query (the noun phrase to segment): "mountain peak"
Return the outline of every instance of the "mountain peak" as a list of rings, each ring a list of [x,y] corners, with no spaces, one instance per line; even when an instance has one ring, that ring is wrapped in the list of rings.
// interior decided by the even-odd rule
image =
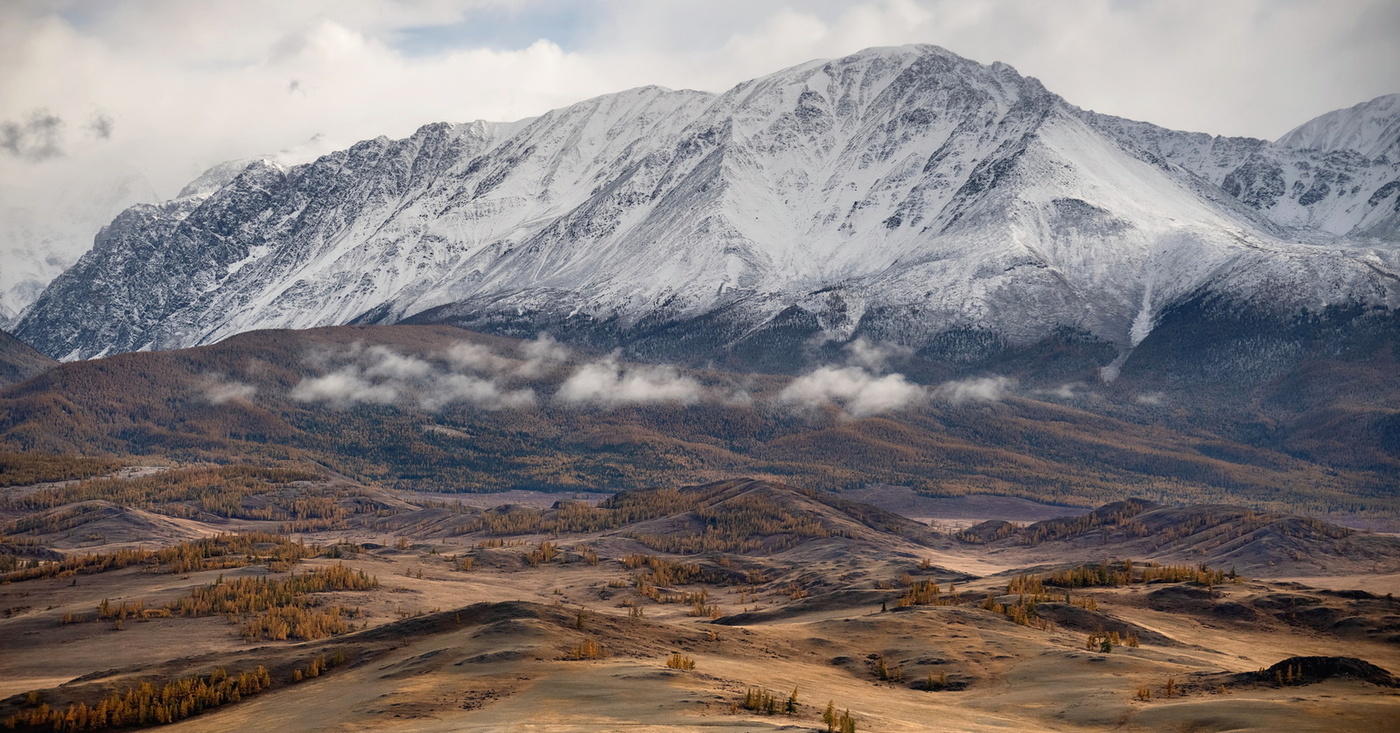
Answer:
[[[280,171],[253,162],[203,200],[179,200],[118,217],[89,256],[53,283],[15,330],[18,336],[61,358],[209,343],[254,328],[304,328],[351,323],[443,322],[506,333],[553,331],[593,345],[682,360],[715,358],[748,339],[796,360],[809,343],[865,336],[917,349],[962,349],[969,331],[1020,348],[1069,330],[1121,349],[1135,349],[1176,301],[1206,290],[1293,311],[1349,301],[1394,306],[1393,253],[1353,248],[1296,248],[1344,236],[1385,239],[1400,227],[1393,166],[1360,158],[1182,133],[1085,113],[1006,64],[982,64],[928,44],[867,49],[839,59],[813,61],[739,84],[722,94],[643,87],[583,101],[518,123],[429,124],[405,140],[374,139]],[[768,343],[769,328],[785,334],[783,344]],[[694,329],[681,338],[667,328]]]
[[[1281,137],[1276,143],[1290,148],[1319,150],[1329,152],[1345,150],[1352,150],[1370,159],[1385,157],[1392,162],[1400,161],[1400,94],[1389,94],[1346,108],[1326,113],[1303,124]]]

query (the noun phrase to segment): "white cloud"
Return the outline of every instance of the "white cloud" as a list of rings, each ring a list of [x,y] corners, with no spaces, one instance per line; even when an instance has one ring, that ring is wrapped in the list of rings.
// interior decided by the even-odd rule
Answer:
[[[356,367],[348,367],[322,376],[304,380],[294,387],[290,394],[294,400],[306,402],[325,402],[337,407],[347,407],[356,403],[391,404],[398,400],[400,393],[398,385],[387,383],[375,384],[364,378]]]
[[[513,367],[514,361],[497,354],[486,345],[467,342],[461,342],[450,347],[447,352],[447,357],[451,363],[458,367],[481,373],[498,374]]]
[[[448,374],[434,380],[430,389],[424,391],[419,398],[420,407],[433,411],[439,410],[449,405],[463,403],[486,409],[517,409],[531,407],[536,403],[535,392],[530,389],[507,390],[494,381],[459,374]]]
[[[532,388],[511,389],[501,381],[514,367],[514,361],[499,356],[484,346],[463,342],[447,350],[447,365],[486,373],[487,377],[457,373],[424,359],[402,354],[383,346],[364,347],[358,344],[337,352],[314,352],[308,355],[308,363],[319,368],[333,370],[321,376],[304,379],[289,394],[297,401],[326,403],[341,409],[357,404],[382,404],[411,403],[429,411],[437,411],[452,405],[463,404],[486,410],[527,408],[535,404],[536,397]]]
[[[1009,378],[1001,376],[992,376],[945,382],[934,389],[934,394],[937,398],[955,405],[979,401],[999,401],[1008,396],[1014,381]]]
[[[877,376],[861,367],[838,367],[826,366],[797,378],[788,384],[777,396],[777,403],[802,408],[814,408],[833,404],[841,407],[853,417],[861,417],[903,409],[927,402],[928,393],[925,388],[909,382],[900,374]]]
[[[384,346],[372,346],[365,352],[371,363],[363,370],[367,376],[395,380],[423,379],[434,373],[434,367],[427,362],[417,358],[400,354]]]
[[[257,392],[257,386],[237,381],[230,381],[216,375],[208,378],[203,390],[204,398],[213,404],[220,405],[232,401],[247,401],[253,398]]]
[[[539,377],[568,362],[572,355],[570,350],[546,334],[540,334],[536,339],[520,343],[519,350],[525,360],[516,370],[516,374],[525,378]]]
[[[862,367],[870,371],[879,373],[884,371],[888,368],[890,359],[910,356],[912,350],[908,347],[896,344],[871,342],[861,337],[846,345],[847,361],[852,365]]]
[[[1042,389],[1032,390],[1032,394],[1038,394],[1062,400],[1072,400],[1080,398],[1084,393],[1081,392],[1085,385],[1078,383],[1066,383],[1051,389]]]
[[[592,405],[608,407],[669,402],[690,405],[712,396],[698,381],[682,374],[674,367],[664,366],[630,365],[624,368],[613,357],[580,366],[560,387],[554,396],[556,400],[567,405]]]

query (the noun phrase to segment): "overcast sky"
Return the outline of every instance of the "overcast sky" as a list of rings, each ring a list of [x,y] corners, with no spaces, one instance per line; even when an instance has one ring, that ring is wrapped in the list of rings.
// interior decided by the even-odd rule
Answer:
[[[342,145],[381,134],[400,138],[427,121],[514,120],[595,95],[646,84],[721,91],[734,83],[814,58],[837,57],[870,46],[920,42],[937,44],[983,63],[1004,60],[1079,106],[1181,129],[1271,138],[1320,113],[1400,90],[1400,0],[973,0],[767,1],[759,0],[66,0],[0,0],[0,196],[39,196],[88,171],[127,167],[142,171],[163,198],[218,161],[278,151],[322,134],[322,145]]]

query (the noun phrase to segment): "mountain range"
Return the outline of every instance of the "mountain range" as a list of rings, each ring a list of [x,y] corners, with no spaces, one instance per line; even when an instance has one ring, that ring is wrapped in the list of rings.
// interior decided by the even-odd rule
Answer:
[[[376,138],[295,167],[264,160],[213,169],[170,202],[129,207],[101,230],[91,251],[50,285],[17,322],[16,335],[49,355],[66,360],[211,343],[246,330],[348,324],[445,323],[516,337],[543,333],[640,358],[794,371],[811,363],[813,349],[865,337],[962,370],[994,370],[1021,355],[1075,354],[1075,376],[1141,373],[1210,360],[1267,376],[1329,342],[1392,344],[1400,295],[1400,96],[1385,97],[1309,121],[1276,142],[1175,131],[1080,109],[1004,64],[981,65],[935,46],[875,48],[836,60],[809,62],[715,94],[648,87],[607,95],[514,123],[428,124],[404,140]]]

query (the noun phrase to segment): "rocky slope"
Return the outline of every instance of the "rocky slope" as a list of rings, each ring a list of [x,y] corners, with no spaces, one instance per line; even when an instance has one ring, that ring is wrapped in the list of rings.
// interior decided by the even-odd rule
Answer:
[[[545,331],[646,357],[702,361],[725,358],[784,369],[801,365],[804,345],[859,336],[903,345],[960,364],[1017,349],[1075,348],[1111,374],[1168,312],[1206,297],[1284,320],[1351,304],[1392,319],[1400,299],[1400,162],[1365,152],[1334,147],[1357,136],[1292,133],[1278,143],[1177,132],[1080,110],[1004,64],[984,66],[932,46],[905,46],[800,65],[717,94],[645,88],[605,96],[517,123],[430,124],[405,140],[374,139],[294,168],[256,161],[225,185],[161,204],[131,207],[100,234],[93,250],[51,285],[19,325],[17,334],[62,359],[208,343],[246,330],[353,323],[445,322],[514,335]]]

